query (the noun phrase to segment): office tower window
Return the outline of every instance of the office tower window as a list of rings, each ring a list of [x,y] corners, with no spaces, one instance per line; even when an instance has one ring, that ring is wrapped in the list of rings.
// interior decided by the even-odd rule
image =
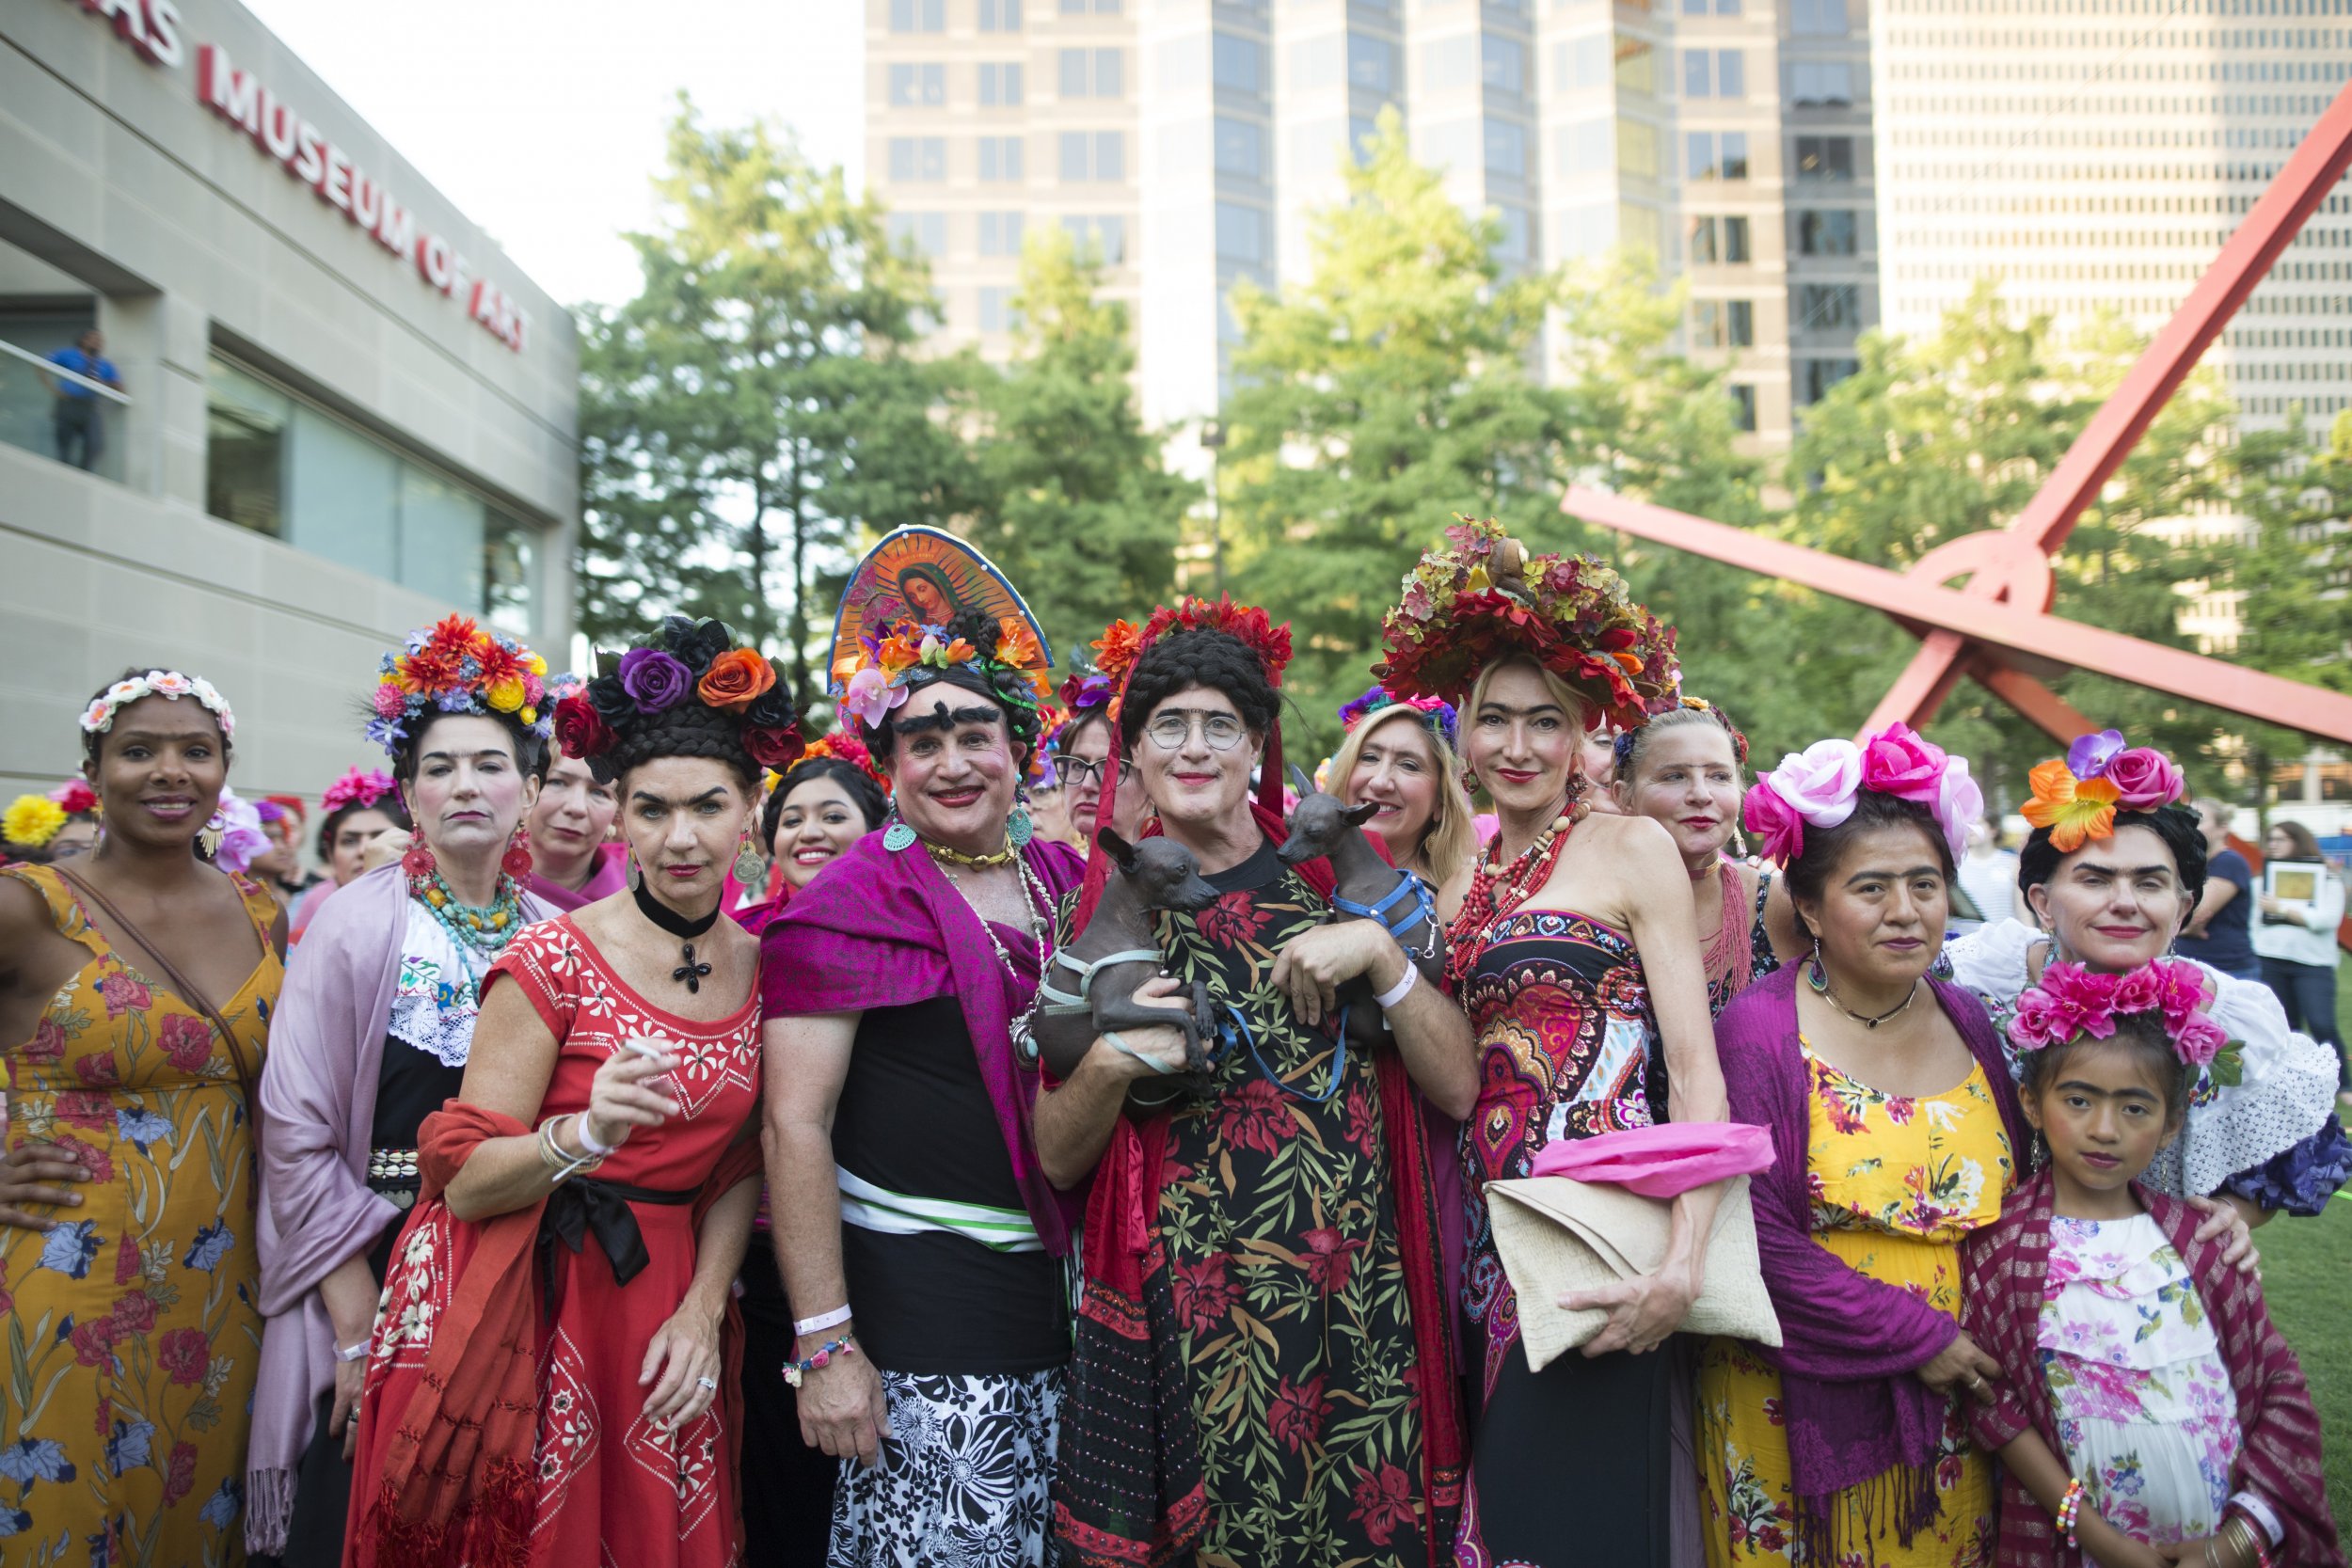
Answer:
[[[1105,265],[1120,265],[1125,261],[1123,216],[1116,215],[1065,214],[1060,222],[1081,253],[1091,250],[1092,256]]]
[[[1741,264],[1751,261],[1749,218],[1740,215],[1692,217],[1690,227],[1691,261],[1694,264]]]
[[[1117,48],[1064,49],[1058,52],[1059,92],[1062,99],[1118,99],[1123,96],[1123,53]]]
[[[1851,210],[1803,210],[1798,214],[1798,247],[1801,255],[1851,257],[1858,253],[1858,214]]]
[[[1845,136],[1800,136],[1796,138],[1797,159],[1796,178],[1802,182],[1851,182],[1855,176],[1853,140]]]
[[[1655,208],[1641,203],[1620,202],[1617,208],[1618,241],[1626,249],[1645,251],[1655,257],[1662,255],[1664,226],[1662,214]]]
[[[1508,265],[1523,267],[1531,261],[1531,226],[1527,210],[1509,203],[1498,204],[1497,211],[1502,232],[1494,253],[1498,260]]]
[[[1018,32],[1022,30],[1022,13],[1023,0],[977,0],[978,30],[982,32]]]
[[[1018,211],[985,211],[979,214],[979,253],[983,256],[1017,256],[1022,250],[1025,223],[1024,214]]]
[[[1753,260],[1750,244],[1750,220],[1744,215],[1733,215],[1723,218],[1724,237],[1724,260],[1728,264],[1745,264]]]
[[[945,0],[890,0],[890,30],[894,33],[939,33],[945,31]]]
[[[1220,32],[1213,36],[1212,69],[1214,84],[1218,88],[1255,94],[1263,90],[1267,79],[1264,46],[1254,40]]]
[[[1383,93],[1392,93],[1400,87],[1399,48],[1393,42],[1351,32],[1347,37],[1347,75],[1351,85]]]
[[[1755,341],[1753,303],[1743,300],[1725,301],[1725,324],[1730,347],[1752,347]]]
[[[1490,118],[1484,120],[1485,168],[1490,173],[1523,181],[1527,171],[1526,130],[1523,126],[1514,121]]]
[[[1792,104],[1801,107],[1848,107],[1853,101],[1851,66],[1847,61],[1796,61],[1791,64],[1789,95]]]
[[[946,103],[946,67],[942,64],[893,64],[888,69],[887,86],[889,102],[894,106],[938,106]]]
[[[1625,91],[1654,95],[1657,90],[1657,64],[1653,46],[1647,41],[1625,33],[1617,33],[1614,41],[1616,85]]]
[[[1741,13],[1741,0],[1681,0],[1680,8],[1681,13],[1687,16],[1704,16],[1710,13],[1724,16],[1735,16]]]
[[[1859,368],[1858,361],[1849,357],[1805,358],[1798,361],[1798,401],[1806,406],[1816,403],[1839,382],[1856,373]]]
[[[1708,348],[1739,348],[1754,346],[1754,317],[1752,302],[1743,300],[1716,301],[1704,299],[1692,305],[1692,346]]]
[[[1376,120],[1369,117],[1351,116],[1348,120],[1348,147],[1354,160],[1359,166],[1369,162],[1378,129]]]
[[[1661,173],[1658,150],[1659,134],[1656,128],[1643,121],[1622,119],[1616,122],[1616,166],[1621,175],[1654,180]]]
[[[1699,99],[1713,97],[1735,99],[1745,97],[1743,54],[1738,50],[1685,49],[1683,53],[1683,89],[1685,98]]]
[[[1314,90],[1338,86],[1344,78],[1347,38],[1343,33],[1331,33],[1295,43],[1290,51],[1290,88],[1303,90]]]
[[[1012,308],[1013,289],[1002,286],[983,286],[978,291],[978,329],[984,334],[997,334],[1011,331],[1018,322],[1018,314]]]
[[[1526,61],[1524,45],[1516,40],[1493,34],[1483,34],[1481,46],[1483,85],[1491,90],[1523,96],[1526,89]]]
[[[1101,132],[1063,132],[1058,140],[1060,181],[1065,183],[1122,182],[1125,178],[1123,133],[1114,131]]]
[[[1743,180],[1749,177],[1748,136],[1746,132],[1692,132],[1686,136],[1687,177],[1695,180],[1714,179]]]
[[[1752,433],[1757,429],[1756,394],[1755,386],[1742,384],[1731,384],[1728,388],[1733,406],[1735,428],[1740,431]]]
[[[886,233],[893,249],[912,248],[925,257],[935,260],[943,256],[946,249],[946,214],[938,213],[894,212],[886,214]]]
[[[1123,182],[1126,178],[1123,132],[1097,132],[1095,138],[1094,178],[1097,182]]]
[[[1090,12],[1100,15],[1116,15],[1120,13],[1120,0],[1058,0],[1058,12],[1066,16],[1085,15]]]
[[[1422,85],[1433,92],[1450,92],[1469,87],[1477,82],[1480,67],[1478,36],[1470,34],[1460,34],[1427,42],[1422,48]]]
[[[936,182],[946,180],[946,140],[940,137],[891,137],[888,146],[889,177],[894,182]]]
[[[1823,284],[1807,283],[1800,285],[1798,298],[1801,330],[1858,330],[1862,325],[1859,286],[1851,283]]]
[[[977,178],[983,182],[1019,182],[1025,179],[1024,159],[1024,139],[1019,136],[982,136],[977,139]]]
[[[1220,201],[1216,204],[1216,253],[1223,260],[1261,264],[1269,260],[1267,214],[1262,209],[1238,203]]]
[[[1560,172],[1571,174],[1596,174],[1605,172],[1612,167],[1613,152],[1609,119],[1595,119],[1571,123],[1559,127],[1555,138],[1556,154]]]
[[[1812,36],[1842,36],[1848,32],[1846,0],[1791,0],[1790,12],[1791,29],[1794,34]]]
[[[1556,42],[1553,53],[1555,86],[1558,90],[1587,89],[1601,87],[1609,80],[1611,64],[1610,39],[1602,34]]]
[[[1017,62],[982,63],[977,68],[979,103],[985,107],[1018,107],[1024,103],[1024,66]]]
[[[1214,146],[1215,166],[1220,172],[1258,180],[1265,179],[1264,135],[1263,128],[1255,122],[1220,116],[1215,120]]]

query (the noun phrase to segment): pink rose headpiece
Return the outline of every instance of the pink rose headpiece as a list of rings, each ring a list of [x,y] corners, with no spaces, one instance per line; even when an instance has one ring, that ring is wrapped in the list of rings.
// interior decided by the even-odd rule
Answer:
[[[1830,829],[1844,823],[1853,811],[1856,794],[1865,789],[1925,804],[1934,816],[1956,859],[1965,852],[1967,827],[1983,813],[1983,798],[1964,758],[1952,756],[1899,721],[1857,744],[1841,739],[1825,739],[1798,753],[1789,753],[1748,793],[1743,809],[1743,824],[1761,838],[1764,856],[1786,865],[1803,852],[1804,828]]]
[[[322,798],[322,813],[330,814],[347,806],[369,808],[395,788],[395,782],[389,774],[380,770],[362,770],[353,766],[326,790]]]
[[[2159,959],[2122,974],[2102,974],[2061,960],[2048,963],[2039,984],[2022,992],[2007,1032],[2011,1042],[2023,1052],[2071,1043],[2083,1037],[2103,1040],[2116,1035],[2118,1016],[2158,1012],[2181,1062],[2198,1068],[2217,1084],[2234,1085],[2240,1078],[2239,1048],[2203,1009],[2205,974],[2194,961]]]

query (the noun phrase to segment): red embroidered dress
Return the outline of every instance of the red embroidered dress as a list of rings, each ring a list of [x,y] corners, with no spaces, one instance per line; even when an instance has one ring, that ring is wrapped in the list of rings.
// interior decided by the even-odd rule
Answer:
[[[661,1432],[642,1415],[648,1388],[638,1383],[647,1342],[682,1301],[695,1270],[697,1204],[629,1201],[648,1262],[624,1286],[593,1231],[576,1253],[557,1238],[541,1240],[553,1260],[552,1288],[538,1322],[536,1476],[527,1560],[535,1564],[626,1563],[634,1568],[724,1568],[739,1556],[732,1457],[723,1402],[676,1432]],[[627,1037],[660,1037],[684,1059],[678,1070],[654,1081],[681,1103],[682,1115],[658,1129],[639,1129],[596,1173],[596,1180],[670,1194],[697,1194],[709,1182],[759,1099],[758,988],[729,1019],[693,1022],[658,1008],[631,990],[565,915],[530,927],[513,940],[491,972],[517,983],[561,1045],[539,1120],[585,1109],[594,1072]],[[436,1330],[485,1227],[456,1219],[437,1196],[419,1203],[395,1252],[369,1368],[357,1475],[383,1474],[397,1423],[421,1381]],[[354,1537],[372,1493],[356,1487]]]

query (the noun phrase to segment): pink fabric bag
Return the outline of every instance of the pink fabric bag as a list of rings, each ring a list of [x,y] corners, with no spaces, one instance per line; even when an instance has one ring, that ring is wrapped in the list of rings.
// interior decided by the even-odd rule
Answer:
[[[1613,1184],[1654,1199],[1671,1199],[1690,1190],[1732,1177],[1760,1173],[1775,1162],[1770,1133],[1761,1127],[1737,1122],[1675,1123],[1600,1133],[1581,1139],[1553,1141],[1534,1158],[1532,1177],[1565,1176],[1581,1181]]]

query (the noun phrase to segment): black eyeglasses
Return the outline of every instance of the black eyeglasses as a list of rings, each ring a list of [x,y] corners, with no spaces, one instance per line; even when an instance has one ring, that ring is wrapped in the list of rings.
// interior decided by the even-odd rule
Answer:
[[[1056,760],[1056,770],[1065,786],[1077,785],[1100,786],[1105,775],[1107,759],[1089,760],[1064,757]]]

